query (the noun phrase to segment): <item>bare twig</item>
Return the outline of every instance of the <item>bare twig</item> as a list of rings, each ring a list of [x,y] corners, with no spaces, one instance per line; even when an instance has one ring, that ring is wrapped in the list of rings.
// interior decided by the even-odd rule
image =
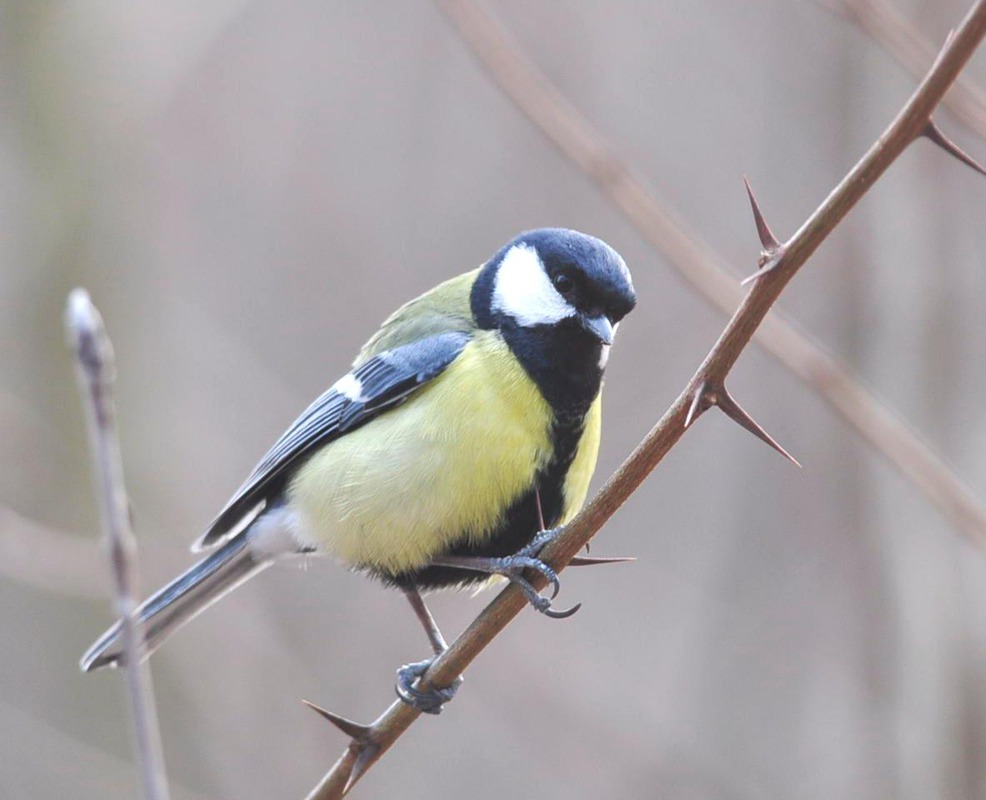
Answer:
[[[77,376],[83,404],[87,413],[90,444],[95,463],[102,520],[106,536],[114,585],[115,611],[121,621],[121,634],[137,755],[142,779],[143,795],[147,800],[166,800],[169,796],[152,686],[149,675],[138,658],[138,634],[134,617],[136,605],[136,543],[131,527],[116,423],[113,390],[115,367],[112,347],[101,318],[85,290],[76,289],[69,296],[66,310],[65,323],[68,340],[76,359]]]
[[[930,141],[958,160],[982,175],[986,176],[986,169],[978,162],[960,148],[946,136],[933,120],[929,120],[922,134]]]
[[[888,51],[913,75],[918,78],[924,74],[934,60],[936,49],[913,25],[901,15],[893,3],[882,0],[834,0],[822,3],[827,9],[850,19]],[[942,103],[956,118],[982,137],[986,137],[986,93],[968,75],[961,75],[947,93]]]
[[[558,570],[568,563],[645,479],[686,430],[684,423],[697,393],[707,394],[710,386],[723,393],[725,378],[784,287],[830,232],[902,152],[924,130],[942,96],[986,34],[986,0],[979,0],[946,46],[934,66],[891,125],[795,235],[782,246],[778,266],[757,281],[694,376],[663,417],[592,500],[545,551],[544,557]],[[397,701],[372,725],[359,727],[359,735],[311,793],[307,800],[325,800],[342,797],[368,768],[387,751],[421,713]],[[514,585],[502,591],[435,662],[423,678],[427,685],[446,686],[459,676],[486,646],[527,605],[524,596]],[[465,18],[475,25],[490,25],[481,11],[465,0],[445,0],[443,6],[457,22]],[[678,236],[679,242],[691,251],[695,246]],[[531,576],[536,585],[544,586],[543,577]],[[614,179],[627,180],[625,170]],[[354,774],[356,763],[361,761],[359,774]]]
[[[649,241],[698,292],[726,314],[733,314],[744,293],[713,248],[662,204],[645,180],[634,173],[615,153],[615,148],[570,104],[535,65],[520,52],[500,26],[475,3],[449,0],[440,4],[500,88],[573,164],[589,176]],[[842,362],[826,352],[776,313],[764,320],[756,335],[757,343],[819,394],[907,479],[917,486],[950,522],[978,545],[986,548],[986,509],[948,467],[903,421],[859,382]],[[776,260],[779,243],[755,204],[754,211],[763,252],[758,263],[762,267]]]

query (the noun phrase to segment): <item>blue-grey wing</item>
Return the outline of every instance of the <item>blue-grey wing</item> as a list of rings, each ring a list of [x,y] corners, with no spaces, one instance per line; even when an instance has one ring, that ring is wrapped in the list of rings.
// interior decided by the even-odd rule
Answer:
[[[352,370],[313,402],[276,442],[193,547],[197,550],[213,546],[283,491],[287,479],[315,449],[366,423],[383,412],[401,403],[416,390],[443,372],[460,354],[470,339],[469,333],[455,331],[432,336],[380,353]]]

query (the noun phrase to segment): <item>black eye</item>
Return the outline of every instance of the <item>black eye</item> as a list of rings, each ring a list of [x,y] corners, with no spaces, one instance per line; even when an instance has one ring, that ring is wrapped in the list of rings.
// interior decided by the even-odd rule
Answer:
[[[557,291],[564,296],[571,294],[575,288],[575,280],[571,273],[567,271],[560,271],[554,275],[552,282]]]

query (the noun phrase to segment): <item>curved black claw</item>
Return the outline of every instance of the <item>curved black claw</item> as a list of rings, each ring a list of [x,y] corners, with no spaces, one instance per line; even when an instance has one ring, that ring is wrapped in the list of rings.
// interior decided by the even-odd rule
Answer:
[[[514,555],[503,560],[511,562],[509,566],[503,569],[500,573],[510,581],[519,587],[532,607],[540,613],[551,618],[560,619],[570,617],[580,609],[581,602],[566,610],[556,610],[552,608],[552,602],[557,596],[560,589],[560,581],[553,569],[539,559],[529,556]],[[541,573],[549,582],[552,587],[551,597],[540,595],[530,582],[523,577],[522,572],[523,568],[531,568]]]
[[[562,529],[543,530],[527,545],[512,555],[503,557],[459,556],[445,556],[434,559],[432,563],[436,565],[476,571],[488,574],[500,575],[519,587],[527,600],[535,610],[552,618],[564,618],[572,615],[578,610],[581,604],[562,611],[552,610],[552,602],[560,593],[560,581],[556,572],[538,556],[543,547],[558,536]],[[550,596],[542,596],[524,576],[524,569],[531,569],[540,573],[551,586]]]
[[[579,602],[569,608],[562,610],[555,610],[551,608],[548,608],[540,612],[553,619],[562,619],[570,617],[580,610],[583,603]]]
[[[444,704],[452,700],[463,680],[460,675],[449,687],[423,690],[417,688],[413,685],[427,670],[434,661],[435,657],[423,661],[404,665],[397,672],[398,679],[395,688],[398,697],[405,703],[425,713],[437,715],[441,713]]]

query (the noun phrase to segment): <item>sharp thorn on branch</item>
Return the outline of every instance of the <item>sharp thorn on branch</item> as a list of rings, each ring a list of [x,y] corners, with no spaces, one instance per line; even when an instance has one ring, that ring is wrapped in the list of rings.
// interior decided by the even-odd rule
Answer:
[[[757,260],[759,271],[742,280],[740,285],[745,285],[755,279],[763,276],[776,268],[784,251],[784,246],[775,236],[766,221],[748,179],[744,175],[744,183],[747,191],[760,241],[763,248]]]
[[[921,134],[949,154],[982,175],[986,176],[986,169],[948,138],[941,130],[933,120],[929,120]]]
[[[740,280],[740,286],[745,286],[762,277],[772,272],[780,266],[781,262],[780,258],[775,258],[757,271]]]
[[[372,731],[371,727],[353,721],[325,709],[307,700],[301,700],[305,705],[327,720],[346,735],[350,737],[357,743],[365,743],[369,742]]]
[[[748,194],[759,238],[764,249],[765,254],[772,255],[781,248],[781,244],[771,230],[763,215],[749,181],[745,175],[743,179]]]
[[[686,429],[709,407],[711,400],[707,396],[707,382],[703,381],[695,390],[691,403],[684,422],[684,428]]]
[[[638,559],[635,557],[592,557],[574,556],[569,563],[569,566],[587,566],[611,564],[619,563],[634,562]]]
[[[539,490],[535,487],[535,497],[537,514],[539,527],[538,532],[545,532],[546,528],[542,505]]]
[[[757,423],[729,394],[723,386],[716,394],[715,404],[730,418],[800,468],[802,465]]]
[[[356,753],[354,761],[343,792],[344,797],[355,784],[365,773],[373,762],[379,750],[378,744],[366,742],[351,744],[351,747],[356,747]]]

